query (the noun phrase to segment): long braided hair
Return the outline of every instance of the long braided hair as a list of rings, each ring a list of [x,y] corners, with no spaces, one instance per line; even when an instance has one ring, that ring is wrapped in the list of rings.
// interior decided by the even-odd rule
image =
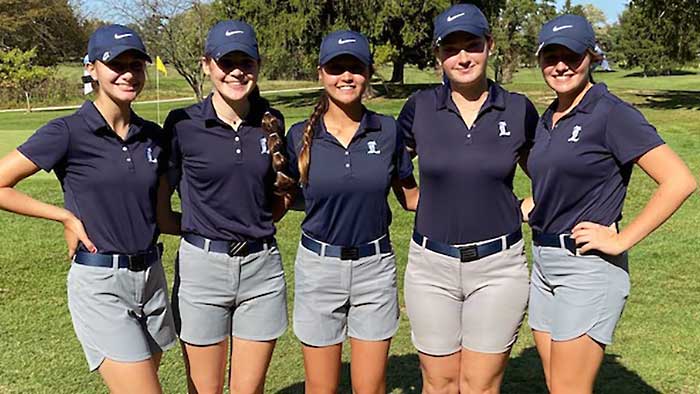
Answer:
[[[250,96],[250,100],[265,109],[261,122],[261,128],[267,135],[267,148],[270,155],[272,167],[276,174],[276,178],[274,184],[274,192],[279,195],[283,195],[292,190],[295,185],[295,181],[284,173],[287,168],[287,158],[283,152],[284,148],[284,138],[282,138],[284,132],[278,118],[269,111],[270,107],[269,102],[260,95],[259,89],[256,85]]]
[[[323,92],[320,97],[319,100],[304,127],[302,138],[302,143],[298,158],[298,167],[300,175],[299,182],[303,185],[308,184],[311,147],[314,135],[315,126],[321,117],[327,112],[329,104],[329,100],[326,92]]]

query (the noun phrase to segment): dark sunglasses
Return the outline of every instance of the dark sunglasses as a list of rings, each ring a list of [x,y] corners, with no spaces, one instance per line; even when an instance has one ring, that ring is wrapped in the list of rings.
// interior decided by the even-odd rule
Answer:
[[[323,69],[327,74],[335,76],[341,75],[347,71],[353,74],[361,75],[367,72],[367,66],[360,62],[334,62],[332,61],[322,66]]]
[[[253,59],[248,57],[241,58],[225,56],[221,58],[216,62],[219,68],[225,72],[228,73],[234,70],[234,69],[238,69],[244,72],[248,73],[254,70],[257,62]]]
[[[142,73],[145,69],[145,60],[120,61],[117,57],[114,61],[104,64],[109,68],[116,73],[121,74],[125,73],[128,71],[134,73]]]
[[[565,51],[547,51],[543,52],[540,56],[540,61],[543,66],[552,66],[557,64],[561,62],[565,64],[570,68],[575,69],[581,64],[585,57],[587,53],[579,54],[569,50]]]

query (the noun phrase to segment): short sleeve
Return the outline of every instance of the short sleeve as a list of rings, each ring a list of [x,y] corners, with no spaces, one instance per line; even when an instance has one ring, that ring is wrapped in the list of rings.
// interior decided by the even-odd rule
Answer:
[[[298,160],[297,145],[298,143],[296,134],[300,134],[297,131],[303,127],[303,123],[299,123],[292,126],[286,135],[286,152],[288,160],[288,169],[290,177],[294,179],[299,179]]]
[[[397,119],[397,132],[402,135],[402,139],[405,146],[415,151],[416,148],[415,137],[413,133],[413,125],[415,113],[415,94],[410,96],[404,105]]]
[[[178,185],[180,181],[182,173],[182,165],[181,160],[182,154],[179,145],[178,137],[176,128],[179,117],[176,111],[169,112],[169,114],[164,123],[163,129],[166,136],[166,142],[164,150],[164,167],[163,171],[167,176],[170,185],[174,187]]]
[[[396,143],[394,155],[395,167],[396,174],[399,179],[404,179],[408,178],[413,175],[413,166],[411,158],[407,150],[403,140],[403,136],[397,129],[396,138]]]
[[[68,124],[62,119],[56,119],[43,126],[38,130],[24,143],[18,147],[18,151],[40,168],[48,172],[54,169],[58,164],[64,160],[68,152],[70,140],[70,134]]]
[[[658,134],[656,129],[648,122],[640,112],[629,104],[621,102],[612,108],[608,116],[606,128],[606,141],[607,145],[617,160],[624,165],[635,160],[657,146],[663,145],[664,142]]]

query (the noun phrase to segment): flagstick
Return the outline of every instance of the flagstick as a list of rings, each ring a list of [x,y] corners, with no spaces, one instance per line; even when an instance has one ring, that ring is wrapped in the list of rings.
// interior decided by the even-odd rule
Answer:
[[[156,65],[156,92],[157,96],[156,100],[157,110],[157,121],[160,126],[161,121],[160,118],[160,114],[159,95],[159,72]]]

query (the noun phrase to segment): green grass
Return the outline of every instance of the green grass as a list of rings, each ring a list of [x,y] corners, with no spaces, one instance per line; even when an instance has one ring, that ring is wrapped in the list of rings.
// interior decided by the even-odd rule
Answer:
[[[697,279],[697,254],[700,243],[696,225],[700,220],[700,200],[695,194],[669,222],[631,251],[632,293],[617,332],[615,344],[609,347],[596,392],[617,394],[660,393],[700,393],[700,363],[696,360],[700,343],[700,283]],[[61,226],[55,223],[0,213],[0,365],[0,393],[106,393],[98,374],[89,374],[79,345],[74,335],[66,305],[65,280],[69,266],[62,239]],[[689,165],[696,175],[700,170],[700,78],[694,75],[648,78],[630,77],[621,72],[595,75],[624,99],[635,103],[658,129],[666,141]],[[541,368],[526,325],[512,354],[502,392],[524,394],[545,392]],[[268,376],[266,393],[302,393],[304,375],[300,347],[290,330],[279,341]],[[389,393],[416,393],[420,391],[420,376],[416,354],[410,342],[410,333],[406,315],[402,313],[400,330],[393,342],[388,373]],[[50,119],[71,111],[0,114],[0,154],[6,153],[22,142],[38,127]],[[289,286],[293,290],[293,260],[299,236],[300,212],[290,212],[278,225],[278,240],[283,257]],[[272,101],[285,114],[288,125],[307,117],[318,93],[312,91],[271,97]],[[413,216],[400,210],[392,197],[394,220],[391,231],[398,259],[401,286]],[[537,70],[522,70],[507,88],[529,94],[541,111],[553,95],[545,88]],[[42,172],[19,184],[20,189],[41,200],[56,204],[63,203],[60,188],[53,175]],[[160,375],[166,393],[185,393],[184,369],[178,349],[165,354]],[[656,184],[636,169],[625,208],[626,222],[644,206]],[[406,98],[380,97],[367,102],[369,108],[396,116]],[[163,236],[166,247],[164,263],[171,284],[174,253],[177,243],[175,237]],[[422,84],[439,80],[432,73],[408,69],[407,79],[410,84]],[[519,172],[516,179],[517,194],[522,195],[529,193],[529,183]],[[155,119],[155,105],[139,105],[135,110],[145,118]],[[162,116],[170,109],[185,103],[161,104]],[[346,366],[341,390],[350,392]],[[279,81],[277,87],[290,85]]]

